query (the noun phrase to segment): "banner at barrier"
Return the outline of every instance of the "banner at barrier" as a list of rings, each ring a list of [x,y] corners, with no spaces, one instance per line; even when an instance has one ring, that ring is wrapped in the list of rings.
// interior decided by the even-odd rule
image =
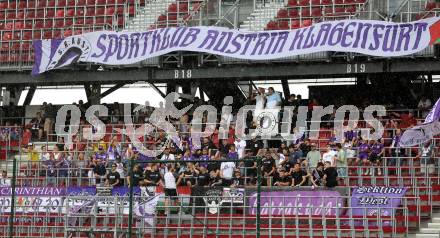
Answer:
[[[343,199],[338,191],[332,191],[323,190],[321,191],[279,191],[261,192],[260,199],[260,214],[263,215],[321,215],[335,215],[339,212],[339,208],[343,207]],[[249,212],[252,216],[257,214],[257,193],[253,193],[249,199]]]
[[[404,195],[407,189],[403,187],[396,187],[374,186],[363,186],[359,187],[353,188],[351,198],[352,215],[356,215],[361,216],[365,215],[370,216],[374,216],[378,214],[382,216],[391,216],[394,212],[395,208],[399,207],[401,203],[401,199]]]
[[[64,39],[40,40],[34,41],[35,61],[32,74],[36,75],[46,71],[59,68],[78,62],[88,62],[109,65],[124,65],[136,63],[149,58],[166,54],[173,51],[185,51],[202,52],[236,58],[254,60],[267,60],[303,54],[327,51],[354,52],[368,55],[388,57],[408,55],[416,53],[424,49],[429,45],[437,42],[440,37],[440,27],[439,18],[434,17],[413,22],[404,23],[364,20],[346,20],[318,23],[309,27],[292,30],[252,32],[246,32],[211,26],[168,28],[159,29],[143,32],[120,32],[104,31],[94,32],[68,37]]]
[[[48,187],[16,187],[15,190],[16,199],[15,202],[15,212],[18,213],[43,212],[57,212],[60,207],[63,203],[62,197],[66,195],[66,188]],[[0,213],[11,213],[11,206],[12,202],[11,198],[12,194],[12,187],[0,187]]]

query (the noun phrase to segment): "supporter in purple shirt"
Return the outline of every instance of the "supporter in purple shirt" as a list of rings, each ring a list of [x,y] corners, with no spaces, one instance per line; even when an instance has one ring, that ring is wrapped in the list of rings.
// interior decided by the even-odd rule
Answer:
[[[209,158],[209,153],[208,149],[204,149],[202,150],[202,154],[199,158],[199,160],[209,161],[210,157]],[[198,163],[199,167],[203,167],[207,168],[208,167],[208,163],[206,162],[200,162]]]
[[[360,142],[358,148],[358,153],[357,164],[362,161],[362,165],[365,166],[370,166],[369,156],[370,152],[370,146],[368,143],[368,141],[360,140]],[[370,173],[370,172],[369,168],[366,168],[365,172],[362,173],[365,175],[369,175]]]
[[[53,153],[49,157],[49,159],[43,162],[42,167],[46,170],[45,173],[48,186],[49,185],[54,185],[55,183],[55,178],[57,173],[56,170],[56,164]]]
[[[98,149],[99,150],[95,155],[95,159],[98,160],[107,161],[108,155],[102,146],[99,146]]]
[[[235,145],[230,145],[229,148],[228,155],[228,159],[231,159],[238,160],[238,154],[236,150],[235,149]]]
[[[351,141],[358,136],[358,135],[357,131],[351,130],[350,131],[346,131],[344,134],[345,139],[349,141]]]
[[[191,152],[190,150],[186,150],[181,160],[184,161],[189,161],[193,160],[191,153]]]

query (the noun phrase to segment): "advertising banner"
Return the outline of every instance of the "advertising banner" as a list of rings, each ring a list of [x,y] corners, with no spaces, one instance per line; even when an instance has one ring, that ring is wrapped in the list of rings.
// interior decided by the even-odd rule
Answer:
[[[323,190],[324,191],[275,191],[261,192],[260,199],[260,214],[263,215],[310,215],[336,215],[339,210],[343,205],[343,200],[339,192]],[[252,216],[257,214],[257,193],[253,193],[249,199],[249,212]]]
[[[407,188],[401,187],[370,186],[362,186],[360,187],[353,188],[352,193],[351,199],[352,215],[357,216],[374,216],[378,214],[382,216],[390,216],[394,213],[395,209],[400,206],[401,202],[401,198],[405,195]]]

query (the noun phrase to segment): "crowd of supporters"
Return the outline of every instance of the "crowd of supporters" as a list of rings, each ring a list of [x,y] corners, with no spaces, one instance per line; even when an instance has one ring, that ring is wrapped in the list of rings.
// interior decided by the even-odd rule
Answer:
[[[191,112],[172,122],[180,133],[181,145],[176,145],[163,130],[158,130],[153,134],[142,138],[145,146],[151,150],[163,149],[163,153],[156,157],[149,157],[141,153],[130,143],[129,139],[113,130],[124,124],[120,104],[106,105],[110,110],[108,118],[101,118],[107,125],[107,134],[99,141],[83,140],[81,133],[83,128],[92,127],[81,117],[79,134],[74,137],[74,143],[68,147],[60,136],[54,148],[48,148],[45,144],[35,148],[36,141],[51,141],[56,138],[53,133],[56,110],[55,106],[45,103],[32,119],[23,126],[19,121],[9,120],[5,122],[0,132],[0,140],[21,140],[22,151],[27,153],[32,168],[26,172],[27,176],[45,177],[47,184],[58,185],[65,185],[65,179],[81,178],[80,183],[104,186],[138,186],[141,182],[151,186],[164,186],[166,174],[172,169],[177,186],[255,186],[257,182],[257,171],[261,170],[263,186],[325,186],[331,188],[337,186],[350,173],[348,166],[361,166],[362,175],[381,176],[383,166],[397,166],[405,163],[405,157],[414,156],[421,159],[425,173],[431,173],[434,164],[439,162],[434,159],[436,147],[433,143],[429,142],[413,150],[407,150],[397,147],[403,130],[417,124],[413,111],[398,113],[388,113],[386,117],[380,118],[385,128],[385,135],[379,140],[363,140],[360,131],[365,125],[360,125],[344,133],[344,141],[337,144],[331,121],[334,114],[321,123],[321,127],[328,129],[325,136],[318,138],[308,138],[307,134],[297,141],[264,141],[258,138],[245,141],[235,137],[234,122],[230,126],[228,139],[219,139],[218,127],[210,137],[201,138],[201,149],[195,149],[190,135],[191,129]],[[257,105],[257,110],[283,105],[298,106],[307,105],[312,108],[320,104],[315,100],[302,100],[300,95],[292,95],[282,103],[280,95],[270,87],[267,95],[263,88],[249,98],[248,103]],[[150,107],[144,107],[133,114],[136,123],[146,122],[154,109]],[[424,114],[431,106],[431,102],[424,97],[419,104],[420,111]],[[87,106],[81,101],[77,104],[84,115]],[[248,126],[255,127],[255,121],[251,119]],[[130,160],[135,161],[131,175]],[[258,167],[257,158],[261,158],[261,163]],[[151,163],[159,160],[163,163]]]

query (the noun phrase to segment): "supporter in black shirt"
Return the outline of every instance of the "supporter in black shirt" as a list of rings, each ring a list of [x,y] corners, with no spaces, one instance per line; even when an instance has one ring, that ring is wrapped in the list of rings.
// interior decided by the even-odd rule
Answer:
[[[146,184],[146,186],[156,186],[160,185],[161,181],[162,178],[158,168],[158,165],[156,164],[152,164],[150,169],[145,171],[145,176],[144,176]]]
[[[244,186],[244,179],[245,178],[241,177],[241,172],[238,170],[237,169],[234,173],[234,175],[232,179],[232,182],[231,187],[237,187]]]
[[[112,187],[120,185],[119,184],[120,179],[120,175],[116,170],[116,164],[113,164],[111,167],[111,171],[107,174],[106,179],[106,185],[108,186],[112,186]]]
[[[291,186],[306,186],[307,184],[307,177],[308,177],[307,173],[302,170],[301,169],[301,165],[298,163],[297,162],[294,166],[293,171],[291,174],[292,180],[293,180]]]
[[[307,155],[308,152],[311,151],[311,144],[309,139],[307,139],[302,143],[300,144],[299,148],[302,152],[304,158],[306,154]]]
[[[311,175],[312,177],[312,182],[313,186],[314,186],[318,187],[323,185],[324,171],[324,165],[322,162],[318,162],[315,169],[313,170]]]
[[[257,172],[256,167],[257,164],[253,156],[252,151],[248,150],[246,150],[246,153],[244,158],[243,159],[248,160],[239,165],[242,166],[244,165],[245,171],[244,177],[255,177],[257,176]]]
[[[210,178],[210,176],[206,168],[204,167],[200,167],[200,169],[196,175],[195,179],[196,181],[196,186],[204,187],[205,186],[209,186]]]
[[[209,186],[212,187],[216,186],[220,186],[222,185],[222,181],[219,175],[220,174],[218,174],[213,171],[211,171],[210,174]]]
[[[187,162],[187,166],[184,172],[180,174],[181,180],[181,184],[179,185],[186,186],[191,186],[195,184],[196,169],[195,168],[193,163],[189,162],[188,164]]]
[[[219,147],[219,151],[223,153],[224,154],[228,154],[230,145],[229,146],[228,141],[227,139],[223,139],[222,141],[221,139],[221,143]]]
[[[331,188],[335,187],[338,185],[337,178],[338,175],[336,169],[333,167],[332,167],[330,162],[328,160],[326,163],[325,161],[324,178],[325,182],[326,180],[325,186]]]
[[[272,184],[272,179],[275,175],[276,172],[275,161],[273,157],[271,152],[266,152],[265,156],[261,163],[262,163],[262,170],[265,181],[264,180],[266,186],[271,186]]]
[[[133,182],[132,186],[138,186],[140,181],[144,179],[144,175],[140,168],[140,167],[137,163],[133,168]],[[127,185],[130,186],[131,180],[131,174],[129,173],[127,177]]]
[[[258,139],[255,137],[256,138],[252,138],[246,145],[246,149],[250,150],[252,154],[252,156],[256,156],[259,150],[263,148],[264,146],[263,141]]]
[[[100,160],[97,160],[96,163],[95,167],[93,168],[93,172],[95,176],[96,180],[96,184],[97,184],[101,183],[101,179],[104,179],[106,174],[106,170],[104,162]]]
[[[275,180],[274,186],[290,186],[292,183],[292,177],[289,176],[288,172],[287,172],[283,169],[279,171],[279,175]]]
[[[214,173],[219,174],[221,163],[218,159],[219,157],[215,156],[217,157],[214,157],[215,162],[212,162],[208,163],[208,171],[211,172],[216,172]],[[221,152],[220,153],[221,155]]]

